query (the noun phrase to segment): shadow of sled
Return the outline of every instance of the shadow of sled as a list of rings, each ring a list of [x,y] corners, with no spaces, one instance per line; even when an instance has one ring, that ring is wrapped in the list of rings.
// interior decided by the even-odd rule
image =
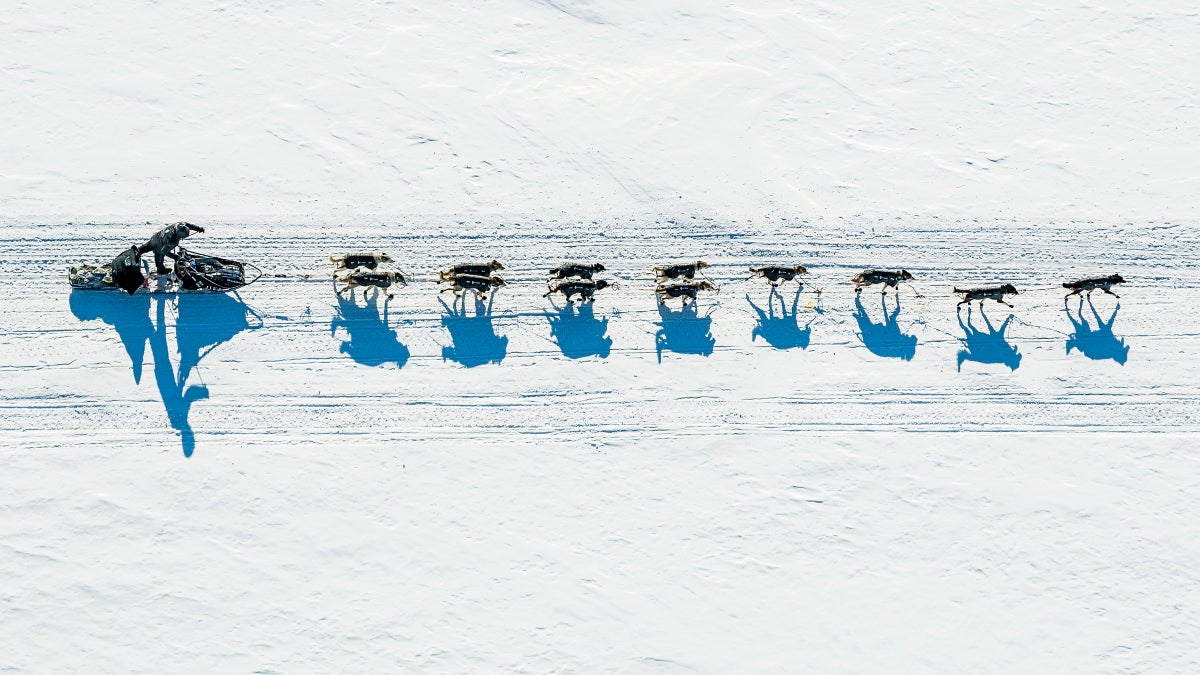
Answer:
[[[347,355],[356,362],[365,365],[374,367],[393,362],[399,368],[404,368],[410,356],[410,350],[400,341],[396,332],[389,325],[386,299],[381,316],[378,307],[379,292],[373,293],[365,305],[361,306],[353,299],[354,290],[350,290],[350,299],[337,294],[338,313],[330,323],[330,335],[335,335],[340,327],[344,330],[348,338],[339,345],[339,352]]]
[[[508,336],[498,336],[495,332],[492,315],[492,303],[495,297],[493,293],[486,304],[478,299],[475,300],[475,316],[467,315],[467,298],[455,299],[453,307],[447,304],[439,297],[439,301],[445,310],[442,323],[449,333],[453,344],[442,348],[442,359],[455,361],[466,367],[473,367],[490,363],[499,363],[506,357],[508,341]]]
[[[553,337],[566,358],[576,359],[592,356],[608,357],[613,343],[612,338],[607,336],[608,318],[597,319],[594,314],[594,309],[592,303],[581,303],[577,305],[568,304],[561,308],[557,308],[557,313],[545,312]]]
[[[880,296],[884,314],[884,323],[873,323],[862,304],[861,295],[856,295],[855,302],[856,311],[854,317],[858,324],[861,339],[868,350],[881,357],[898,358],[908,361],[914,358],[918,340],[916,335],[902,333],[897,321],[901,309],[899,297],[897,293],[895,310],[888,314],[886,306],[886,296]]]
[[[69,297],[69,306],[74,316],[81,321],[101,320],[115,329],[131,361],[134,383],[140,383],[146,346],[154,333],[154,325],[149,316],[151,295],[139,294],[123,297],[115,293],[91,290],[74,290]]]
[[[699,315],[696,306],[696,302],[684,305],[678,310],[671,310],[664,304],[657,305],[660,317],[659,328],[655,335],[657,358],[661,364],[663,351],[670,351],[682,354],[696,354],[706,356],[713,354],[715,346],[715,339],[711,333],[712,318],[709,314]]]
[[[189,385],[188,380],[194,368],[215,348],[244,330],[261,327],[261,321],[252,326],[249,317],[259,318],[240,299],[224,294],[182,294],[176,298],[175,334],[179,361],[178,370],[172,366],[167,338],[166,306],[168,298],[155,296],[155,319],[152,323],[149,314],[151,295],[126,296],[114,293],[76,290],[71,297],[72,312],[81,320],[101,319],[116,329],[131,359],[135,381],[140,381],[145,344],[149,342],[154,364],[155,381],[170,424],[180,435],[184,456],[189,457],[194,453],[195,439],[189,420],[192,403],[210,397],[205,385]]]
[[[1123,366],[1127,361],[1130,349],[1123,338],[1117,338],[1112,331],[1121,304],[1116,304],[1107,322],[1102,320],[1090,297],[1086,299],[1097,325],[1094,330],[1083,313],[1084,298],[1081,297],[1074,317],[1069,307],[1069,301],[1064,297],[1064,310],[1075,332],[1066,339],[1066,352],[1068,356],[1074,348],[1091,360],[1104,360],[1111,359]]]
[[[1006,339],[1005,333],[1014,317],[1011,312],[998,329],[993,326],[981,307],[980,313],[986,326],[986,332],[975,327],[972,322],[972,308],[968,305],[966,322],[964,323],[961,311],[958,312],[958,322],[964,333],[964,337],[958,339],[965,347],[957,353],[957,368],[960,373],[963,363],[968,360],[985,364],[1002,364],[1014,371],[1019,368],[1022,357],[1017,348]]]
[[[770,345],[778,349],[807,348],[810,344],[811,326],[816,314],[809,319],[803,327],[799,326],[797,320],[797,309],[803,287],[797,290],[789,311],[781,294],[772,286],[768,299],[768,310],[764,312],[747,294],[745,298],[757,316],[758,324],[751,330],[752,342],[761,337]],[[775,311],[774,300],[778,296],[780,309],[777,315]]]

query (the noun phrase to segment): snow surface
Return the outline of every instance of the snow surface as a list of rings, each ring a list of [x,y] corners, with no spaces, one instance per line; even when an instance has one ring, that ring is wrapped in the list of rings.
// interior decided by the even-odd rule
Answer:
[[[859,213],[1143,218],[1196,216],[1196,145],[1200,14],[1190,2],[992,2],[670,2],[565,0],[419,3],[246,0],[189,3],[12,1],[0,26],[0,92],[6,124],[0,126],[0,209],[6,214],[130,220],[195,219],[252,214],[360,218],[365,214],[571,215],[674,213],[734,216]]]
[[[1198,483],[1200,235],[1195,225],[1197,11],[1183,3],[856,4],[607,2],[339,3],[238,1],[222,3],[16,3],[0,26],[0,403],[0,670],[7,672],[1195,672],[1200,670]],[[278,273],[234,295],[143,296],[65,291],[68,265],[106,260],[166,222],[185,218],[209,228],[188,244]],[[372,293],[335,297],[326,256],[353,248],[390,250],[415,280],[387,303]],[[568,258],[602,260],[621,287],[603,291],[591,310],[561,312],[541,296],[546,270]],[[655,262],[700,258],[722,289],[689,312],[656,308],[648,270]],[[436,297],[433,271],[455,261],[497,257],[511,285],[482,308]],[[867,266],[908,268],[925,297],[855,296],[847,279]],[[808,264],[822,297],[744,280],[747,266],[767,262]],[[956,315],[951,286],[996,281],[1020,287],[1013,310],[993,304]],[[1062,280],[1117,270],[1130,281],[1111,296],[1063,300]]]

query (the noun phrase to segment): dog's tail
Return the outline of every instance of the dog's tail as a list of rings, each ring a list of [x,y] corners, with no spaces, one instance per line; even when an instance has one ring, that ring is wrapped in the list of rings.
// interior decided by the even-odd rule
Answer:
[[[952,291],[955,294],[966,294],[968,290],[962,289],[961,289],[955,286]]]

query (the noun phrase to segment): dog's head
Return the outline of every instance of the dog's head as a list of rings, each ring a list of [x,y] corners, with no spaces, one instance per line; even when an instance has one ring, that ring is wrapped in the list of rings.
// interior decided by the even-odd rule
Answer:
[[[709,290],[717,290],[715,285],[710,282],[706,280],[702,280],[696,284],[696,289]]]
[[[1009,294],[1014,295],[1019,294],[1017,289],[1011,284],[1005,284],[1001,287],[1004,294]]]
[[[912,280],[914,279],[913,275],[906,270],[900,270],[900,278],[903,280]]]
[[[489,269],[496,271],[505,269],[502,263],[497,260],[493,259],[488,264]]]
[[[796,265],[793,269],[795,273],[799,275],[804,275],[809,273],[806,267],[802,265]]]
[[[1113,274],[1108,277],[1109,283],[1124,283],[1125,281],[1120,274]]]
[[[385,252],[378,252],[375,256],[376,260],[381,263],[391,263],[395,261],[390,255]]]
[[[614,286],[616,285],[605,280],[598,280],[595,285],[595,288],[598,290],[606,288],[610,286]]]
[[[600,263],[596,263],[590,266],[593,272],[598,272],[605,271],[606,267]]]
[[[695,268],[698,270],[707,268],[709,266],[708,263],[702,260],[697,260],[695,263]]]
[[[501,277],[497,276],[493,276],[489,278],[489,284],[495,287],[505,286],[508,284]]]

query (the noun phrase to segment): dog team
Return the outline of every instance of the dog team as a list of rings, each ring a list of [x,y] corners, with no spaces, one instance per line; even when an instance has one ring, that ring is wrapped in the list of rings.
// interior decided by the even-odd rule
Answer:
[[[379,269],[395,262],[386,252],[366,252],[330,256],[336,281],[343,286],[336,291],[340,295],[359,287],[372,287],[383,290],[392,298],[392,286],[407,286],[408,276],[398,269]],[[680,299],[682,305],[694,303],[701,291],[719,292],[719,288],[707,278],[696,279],[709,264],[702,260],[655,266],[651,268],[655,280],[654,292],[660,305],[672,299]],[[568,304],[594,302],[596,291],[619,287],[616,282],[594,278],[606,269],[603,264],[570,262],[550,270],[547,282],[548,290],[543,297],[561,294]],[[438,272],[437,282],[444,286],[439,292],[453,292],[457,299],[468,289],[481,301],[486,300],[488,293],[507,284],[496,272],[503,270],[505,265],[494,259],[488,262],[470,262],[457,264]],[[915,277],[906,270],[867,269],[851,279],[857,294],[866,287],[881,285],[883,295],[890,288],[898,290],[900,284],[913,281]],[[957,306],[988,300],[1013,307],[1005,298],[1019,293],[1011,283],[969,288],[954,287],[952,293],[963,297]],[[793,280],[804,286],[798,278],[809,273],[804,265],[751,267],[747,279],[764,278],[773,290]],[[1069,296],[1099,290],[1116,297],[1112,287],[1125,281],[1119,274],[1083,278],[1062,283]],[[823,291],[813,288],[818,296]]]

